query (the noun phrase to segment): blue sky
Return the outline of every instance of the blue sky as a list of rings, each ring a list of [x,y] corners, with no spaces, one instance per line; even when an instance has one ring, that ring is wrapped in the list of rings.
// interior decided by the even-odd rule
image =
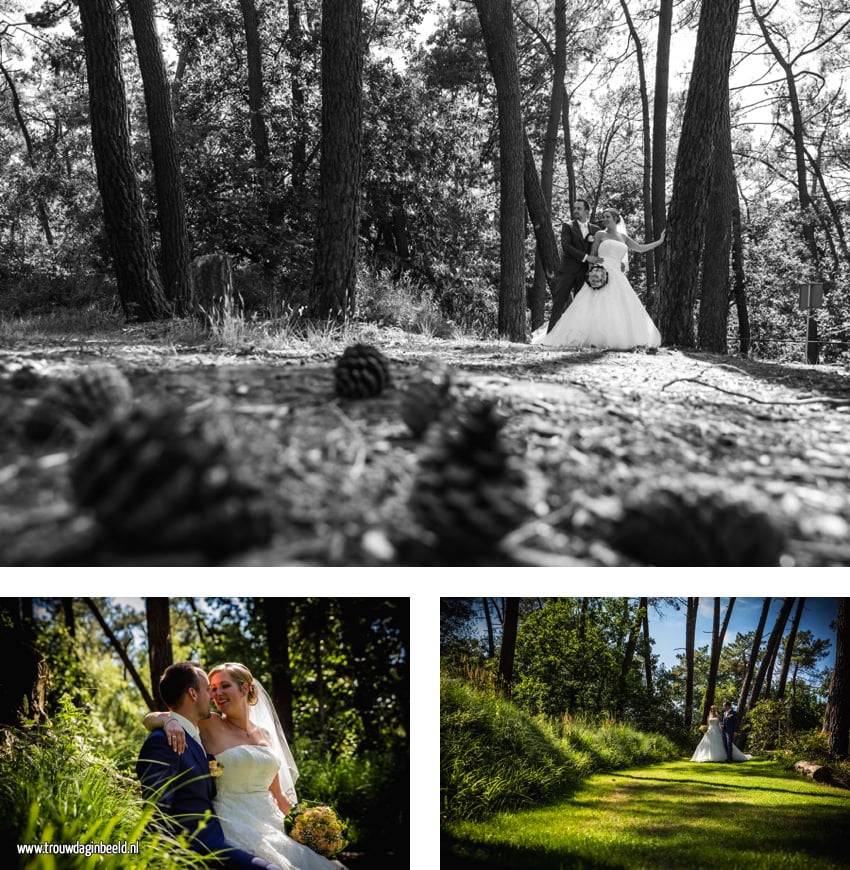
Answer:
[[[654,610],[650,609],[650,634],[656,642],[653,651],[668,668],[675,663],[677,654],[684,649],[685,635],[685,609],[683,605],[678,612],[669,607],[663,609],[663,615],[659,616]],[[819,598],[807,598],[799,630],[809,629],[816,638],[828,638],[831,642],[829,655],[823,659],[821,668],[832,667],[834,660],[834,631],[829,627],[837,612],[837,598]],[[756,628],[763,604],[763,598],[736,598],[726,637],[727,642],[733,640],[738,632],[745,633]],[[709,645],[713,618],[713,597],[700,598],[696,632],[696,646]],[[765,631],[769,635],[783,598],[773,598]],[[725,614],[729,599],[721,597],[721,621]]]

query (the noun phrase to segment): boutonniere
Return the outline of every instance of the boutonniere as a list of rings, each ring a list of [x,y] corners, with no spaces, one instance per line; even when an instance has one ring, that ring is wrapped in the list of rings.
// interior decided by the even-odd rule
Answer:
[[[216,778],[221,777],[223,768],[214,758],[209,761],[209,772],[211,777]]]
[[[592,233],[588,233],[585,237],[585,241],[588,243],[592,243],[594,241],[595,237],[596,236]]]

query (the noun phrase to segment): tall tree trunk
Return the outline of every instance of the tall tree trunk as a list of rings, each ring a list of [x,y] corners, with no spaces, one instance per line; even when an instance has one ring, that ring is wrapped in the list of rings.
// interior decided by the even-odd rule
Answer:
[[[643,47],[638,33],[631,16],[626,0],[620,0],[631,38],[635,46],[639,88],[642,115],[643,163],[642,183],[644,206],[644,239],[655,239],[653,231],[652,192],[652,147],[651,142],[649,101]],[[655,268],[654,251],[646,253],[646,286],[651,289],[655,282]]]
[[[240,4],[245,32],[248,77],[250,128],[256,166],[262,172],[267,166],[269,159],[269,147],[266,123],[263,107],[263,87],[262,58],[256,6],[253,0],[240,0]]]
[[[525,200],[535,236],[537,254],[540,259],[547,285],[553,287],[560,260],[558,251],[557,240],[552,226],[550,208],[546,201],[536,169],[532,149],[527,136],[523,132],[524,172],[523,182]]]
[[[736,181],[732,212],[732,265],[734,277],[733,292],[739,327],[739,338],[740,344],[739,351],[744,358],[748,355],[750,346],[750,328],[746,296],[746,281],[744,269],[743,236],[740,205]]]
[[[828,749],[831,756],[842,760],[848,758],[848,743],[850,739],[850,598],[839,598],[836,628],[835,660],[824,720],[824,730],[827,735]]]
[[[571,213],[573,203],[578,198],[573,153],[570,117],[570,94],[565,88],[562,107],[562,125],[564,137],[564,155],[567,175],[568,189],[567,205],[568,213]]]
[[[565,94],[567,28],[566,19],[566,0],[555,0],[554,9],[555,33],[555,45],[552,57],[553,65],[553,81],[549,104],[549,111],[541,161],[540,182],[547,209],[551,217],[555,156]],[[536,254],[534,280],[529,293],[528,305],[530,312],[530,323],[532,331],[544,323],[545,291],[549,284],[539,249]]]
[[[713,149],[721,130],[723,110],[722,89],[717,88],[717,82],[728,79],[740,0],[714,0],[701,6],[694,65],[690,81],[674,175],[674,185],[668,216],[668,232],[659,277],[659,325],[665,344],[693,347],[695,342],[693,312],[704,238]]]
[[[784,598],[766,647],[764,655],[756,676],[748,705],[750,709],[761,699],[770,664],[781,641],[785,625],[794,603],[794,598]],[[742,719],[739,713],[739,722]]]
[[[292,186],[297,193],[303,189],[306,174],[307,156],[306,144],[307,138],[307,129],[304,115],[305,97],[303,70],[304,39],[298,0],[288,0],[289,32],[288,44],[290,60],[290,87],[294,128],[292,144]]]
[[[730,260],[732,229],[732,209],[735,195],[733,158],[732,154],[728,80],[724,79],[716,85],[724,94],[721,128],[714,152],[711,171],[712,177],[711,187],[712,193],[708,204],[705,243],[703,251],[698,324],[698,342],[700,349],[722,354],[727,354],[727,331],[730,291]]]
[[[787,637],[784,653],[783,663],[776,693],[776,697],[781,700],[784,699],[788,675],[794,652],[794,646],[806,600],[805,596],[798,599],[797,608],[795,612],[790,631]]]
[[[293,710],[293,693],[291,673],[289,645],[290,605],[289,599],[275,597],[262,599],[262,608],[267,640],[271,681],[271,690],[270,694],[288,742],[293,742],[295,738]]]
[[[499,124],[500,233],[500,267],[498,329],[500,337],[523,343],[526,339],[524,227],[525,204],[524,193],[524,134],[516,40],[510,0],[474,0],[496,89]]]
[[[61,602],[63,613],[64,623],[70,637],[75,639],[76,635],[76,622],[73,605],[73,598],[61,598]]]
[[[189,268],[191,253],[186,217],[184,190],[171,99],[171,92],[155,21],[154,0],[127,0],[143,84],[152,158],[162,250],[162,273],[165,295],[172,302],[177,313],[187,313],[192,309],[189,293]]]
[[[666,159],[667,125],[670,53],[673,11],[673,0],[660,0],[656,60],[653,117],[652,152],[652,230],[647,226],[645,238],[656,238],[666,226],[666,176],[667,166]],[[660,269],[662,248],[654,249],[656,275]]]
[[[32,599],[12,598],[0,598],[0,654],[6,664],[0,677],[0,728],[18,728],[26,719],[40,721],[46,718],[46,711],[44,707],[44,694],[45,663],[37,649],[35,627],[32,610]]]
[[[648,613],[649,609],[648,598],[641,598],[641,605],[643,612],[642,624],[643,628],[643,650],[645,675],[648,697],[652,697],[653,689],[652,666],[652,646],[650,634]]]
[[[32,140],[22,112],[18,93],[13,79],[4,64],[0,61],[0,69],[7,83],[11,95],[13,112],[24,139],[30,166],[35,170],[36,164]],[[53,248],[54,242],[46,206],[42,197],[38,196],[36,200],[36,208],[38,219],[48,245]]]
[[[167,667],[173,664],[173,653],[170,621],[169,598],[155,598],[147,597],[145,601],[151,688],[151,692],[158,710],[165,710],[167,706],[160,694],[159,689],[160,678]]]
[[[640,598],[638,607],[633,615],[621,663],[616,702],[618,716],[623,713],[626,698],[628,674],[632,665],[639,635],[641,630],[642,619],[641,608],[645,599]],[[628,617],[629,598],[624,598],[624,616]]]
[[[495,657],[495,643],[492,619],[489,604],[489,599],[485,596],[482,600],[482,604],[485,616],[487,631],[488,653],[488,658],[492,661]]]
[[[511,693],[519,615],[519,598],[506,598],[505,603],[502,637],[498,668],[498,682],[503,693],[509,697]]]
[[[709,675],[705,701],[702,713],[702,722],[707,720],[710,706],[715,703],[716,683],[720,657],[726,633],[736,599],[731,596],[721,625],[720,617],[721,603],[721,598],[714,598],[714,611]]]
[[[747,710],[749,694],[758,660],[761,643],[769,612],[772,599],[766,596],[763,603],[762,611],[755,631],[752,645],[738,701],[737,709],[739,724],[743,724]]]
[[[686,666],[685,709],[684,715],[686,728],[690,728],[692,724],[694,685],[694,655],[696,624],[698,612],[699,598],[687,598],[685,650]]]
[[[356,298],[356,272],[358,253],[360,198],[363,57],[361,44],[362,16],[362,0],[323,0],[321,46],[322,131],[317,228],[311,306],[312,316],[344,320],[354,313]]]
[[[115,651],[119,656],[134,682],[149,710],[154,711],[162,708],[155,705],[153,697],[145,684],[126,651],[107,623],[93,599],[89,598],[82,598],[84,602],[94,616]]]
[[[123,312],[129,321],[147,321],[166,318],[171,314],[157,271],[151,249],[150,235],[141,192],[133,163],[128,112],[120,56],[119,30],[113,0],[78,0],[85,47],[93,148],[100,194],[103,205],[105,229],[110,245]]]

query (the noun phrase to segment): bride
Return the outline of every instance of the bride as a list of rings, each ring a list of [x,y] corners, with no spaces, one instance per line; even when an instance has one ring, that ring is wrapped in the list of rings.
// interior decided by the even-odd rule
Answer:
[[[639,244],[628,236],[618,211],[608,207],[602,213],[602,222],[605,229],[597,232],[588,259],[591,264],[586,281],[550,332],[546,333],[545,328],[535,332],[531,342],[546,347],[585,347],[592,346],[617,349],[629,349],[639,346],[658,347],[661,343],[661,335],[636,294],[624,272],[623,263],[629,249],[641,253],[654,249],[663,243],[665,232],[657,241]],[[595,276],[606,282],[596,290],[588,281],[595,283]]]
[[[297,801],[295,787],[298,771],[269,696],[245,665],[229,662],[213,668],[209,674],[210,690],[218,712],[198,723],[204,748],[217,762],[216,796],[213,805],[227,841],[285,870],[345,870],[341,863],[329,860],[286,835],[283,818]],[[143,717],[147,730],[163,728],[172,747],[179,753],[185,748],[185,731],[177,720],[162,712],[153,712]]]
[[[692,762],[727,762],[727,754],[722,733],[720,727],[720,717],[716,705],[711,705],[707,721],[707,729],[691,758]],[[744,753],[733,743],[732,748],[732,760],[740,762],[749,760],[753,757]]]

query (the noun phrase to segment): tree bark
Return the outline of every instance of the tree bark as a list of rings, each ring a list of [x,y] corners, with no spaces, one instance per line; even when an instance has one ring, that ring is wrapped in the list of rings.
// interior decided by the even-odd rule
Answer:
[[[737,708],[739,723],[743,724],[748,704],[749,692],[752,684],[763,635],[772,599],[766,596],[763,603],[763,608],[754,635],[753,642],[739,697]]]
[[[475,0],[491,71],[496,87],[499,124],[500,232],[500,265],[498,331],[500,337],[519,342],[526,342],[524,227],[525,206],[524,191],[524,135],[516,39],[510,0]]]
[[[730,261],[732,230],[732,209],[735,195],[733,159],[732,155],[728,81],[724,79],[717,86],[724,94],[721,126],[712,161],[711,196],[708,203],[705,244],[703,249],[698,324],[698,342],[700,349],[722,354],[727,354],[727,332],[730,290]]]
[[[492,619],[489,604],[489,599],[486,597],[482,597],[482,603],[487,627],[488,657],[492,661],[495,657],[495,643]]]
[[[289,647],[290,603],[287,598],[262,598],[262,610],[266,631],[271,681],[271,697],[287,740],[292,743],[295,739],[293,709],[293,694]]]
[[[848,743],[850,739],[850,598],[839,598],[836,626],[835,660],[824,720],[824,730],[827,735],[828,749],[830,756],[842,760],[848,758]]]
[[[674,185],[668,216],[668,232],[659,277],[659,325],[665,344],[693,347],[695,343],[693,312],[704,238],[713,149],[722,124],[723,100],[717,82],[728,78],[739,7],[739,0],[714,0],[701,6],[695,57],[688,93],[674,174]]]
[[[786,641],[782,668],[776,693],[776,697],[780,700],[784,698],[785,694],[786,685],[791,663],[794,653],[794,647],[799,626],[806,601],[806,597],[799,598],[789,634]]]
[[[735,183],[735,193],[732,210],[732,265],[734,277],[733,292],[739,328],[740,354],[745,357],[748,355],[750,346],[750,328],[746,296],[746,281],[744,269],[743,238],[740,203],[737,192],[737,183]]]
[[[551,290],[554,284],[556,273],[559,267],[559,255],[557,241],[551,221],[551,213],[536,170],[533,153],[527,136],[523,132],[524,170],[524,196],[535,236],[537,256],[539,257],[547,284]]]
[[[687,598],[685,650],[686,666],[685,713],[685,727],[690,728],[692,724],[694,684],[694,653],[696,624],[698,612],[699,598]]]
[[[785,625],[794,603],[794,598],[784,598],[766,647],[762,661],[753,684],[753,689],[747,706],[751,709],[761,698],[771,661],[781,640]],[[739,712],[739,722],[743,721]]]
[[[292,147],[292,186],[297,193],[303,189],[306,174],[307,156],[306,144],[307,130],[304,116],[305,94],[303,71],[304,40],[298,0],[288,0],[289,31],[288,40],[290,63],[290,87],[294,127]]]
[[[189,292],[189,268],[191,249],[186,219],[185,199],[171,98],[171,91],[155,21],[154,0],[127,0],[143,84],[152,158],[162,250],[162,274],[165,296],[172,302],[176,313],[188,313],[191,307]]]
[[[173,654],[170,621],[169,598],[146,598],[145,602],[151,687],[154,700],[158,710],[165,710],[167,706],[159,693],[159,682],[164,670],[173,663]]]
[[[128,112],[120,58],[119,29],[112,0],[79,0],[86,59],[92,138],[99,190],[103,206],[106,234],[110,244],[120,300],[125,317],[131,321],[149,321],[169,317],[171,309],[165,297],[152,254],[150,236],[140,188],[133,163]]]
[[[656,238],[666,226],[666,156],[669,73],[673,10],[673,0],[660,0],[655,76],[652,145],[652,227],[647,227],[645,238]],[[662,247],[653,250],[656,275],[660,269],[662,253]]]
[[[361,48],[362,10],[361,0],[323,0],[321,45],[322,135],[317,226],[311,304],[311,312],[314,317],[343,320],[354,314],[356,300],[356,275],[358,252],[360,197],[363,57]]]
[[[706,696],[702,716],[702,722],[707,720],[710,706],[715,703],[716,683],[720,657],[725,636],[736,599],[732,596],[729,600],[722,624],[720,620],[721,598],[714,597],[714,610],[710,666]]]
[[[513,673],[519,617],[519,598],[506,598],[505,603],[502,637],[498,668],[498,681],[502,691],[506,696],[510,697],[513,678]]]
[[[0,598],[0,652],[6,665],[0,678],[0,728],[18,728],[26,718],[38,721],[47,718],[44,706],[44,662],[36,647],[36,635],[32,611],[32,599],[10,598]]]
[[[262,58],[256,6],[253,0],[240,0],[240,4],[246,39],[246,49],[248,76],[250,128],[252,141],[254,148],[256,166],[260,170],[266,169],[269,159],[269,147],[267,130],[263,107],[263,87]]]

